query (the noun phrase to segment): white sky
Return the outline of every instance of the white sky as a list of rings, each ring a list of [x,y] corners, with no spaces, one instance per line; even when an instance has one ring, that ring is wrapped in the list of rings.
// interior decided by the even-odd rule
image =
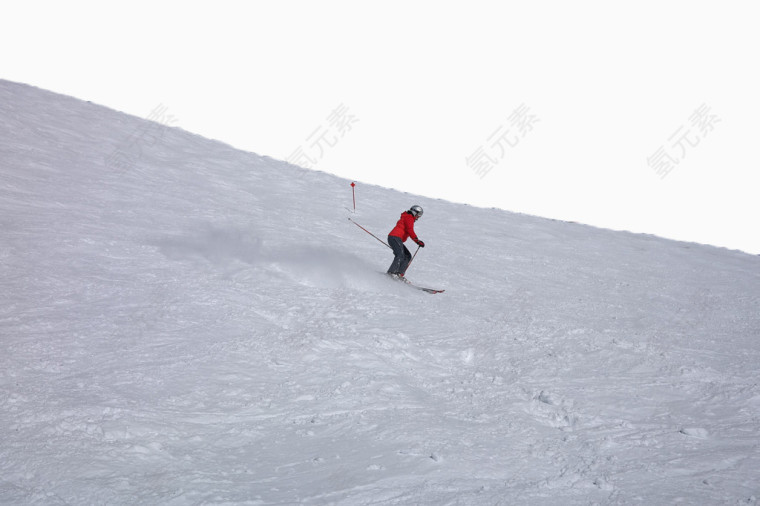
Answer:
[[[388,1],[153,2],[117,2],[4,2],[0,19],[0,77],[79,97],[145,118],[161,103],[179,127],[263,155],[286,160],[299,148],[314,161],[313,167],[345,177],[432,197],[704,243],[760,253],[757,138],[760,113],[758,58],[760,32],[753,2],[659,1],[436,2]],[[647,162],[659,149],[661,169],[671,163],[672,170],[662,179]],[[492,168],[482,179],[467,162],[468,157]],[[342,104],[349,123],[331,123],[328,117]],[[511,116],[522,105],[529,121],[523,131]],[[702,121],[693,115],[704,104]]]

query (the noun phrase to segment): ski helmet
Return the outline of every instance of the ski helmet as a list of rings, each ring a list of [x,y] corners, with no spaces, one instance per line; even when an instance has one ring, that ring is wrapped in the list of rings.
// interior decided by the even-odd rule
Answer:
[[[417,218],[420,218],[423,214],[423,210],[421,206],[417,205],[413,205],[409,210],[410,213]]]

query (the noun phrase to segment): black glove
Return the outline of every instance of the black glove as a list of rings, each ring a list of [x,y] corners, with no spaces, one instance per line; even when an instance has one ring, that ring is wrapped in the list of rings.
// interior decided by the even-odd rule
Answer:
[[[423,241],[419,240],[418,239],[417,243],[419,246],[424,248],[425,247],[425,243]]]

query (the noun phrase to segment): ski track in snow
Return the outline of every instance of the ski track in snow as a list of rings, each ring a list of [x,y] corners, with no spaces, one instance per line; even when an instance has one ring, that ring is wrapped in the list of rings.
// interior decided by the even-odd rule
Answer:
[[[131,136],[152,126],[149,122],[33,88],[0,80],[0,280],[0,504],[594,504],[755,504],[760,480],[759,259],[747,254],[427,199],[361,184],[357,222],[383,236],[407,206],[417,202],[427,210],[417,229],[426,242],[408,275],[423,286],[446,288],[446,294],[428,295],[379,276],[391,261],[389,252],[346,220],[347,181],[234,149],[172,128],[143,146],[130,168],[118,169],[104,162]]]

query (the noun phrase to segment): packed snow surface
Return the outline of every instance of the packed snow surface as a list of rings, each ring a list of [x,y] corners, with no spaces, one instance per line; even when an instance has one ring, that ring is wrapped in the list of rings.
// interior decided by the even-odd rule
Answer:
[[[354,214],[349,181],[249,153],[180,130],[23,85],[0,82],[0,504],[338,504],[342,505],[647,504],[755,504],[760,496],[760,258],[739,252],[438,201],[359,183]],[[418,284],[447,290],[432,296],[381,275],[391,262],[391,251],[350,222],[349,216],[383,240],[402,212],[414,203],[426,210],[416,229],[425,243],[406,275]],[[429,167],[430,177],[449,169]]]

